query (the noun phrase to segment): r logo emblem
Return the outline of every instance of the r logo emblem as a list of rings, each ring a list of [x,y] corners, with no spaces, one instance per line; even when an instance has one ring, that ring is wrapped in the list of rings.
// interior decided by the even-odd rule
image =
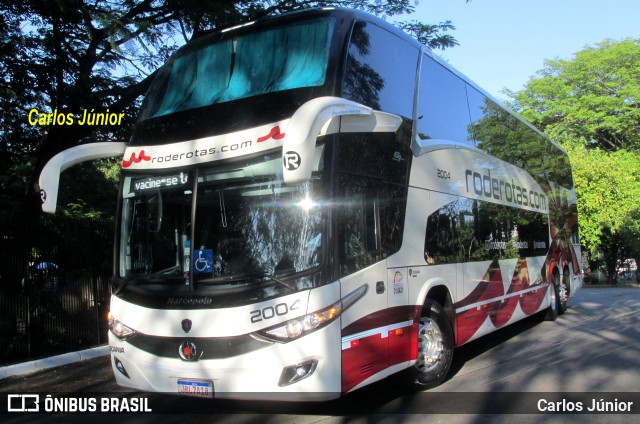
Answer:
[[[284,153],[283,159],[284,163],[284,166],[286,170],[293,171],[299,168],[301,161],[300,155],[296,152],[292,151],[287,151],[289,152]]]

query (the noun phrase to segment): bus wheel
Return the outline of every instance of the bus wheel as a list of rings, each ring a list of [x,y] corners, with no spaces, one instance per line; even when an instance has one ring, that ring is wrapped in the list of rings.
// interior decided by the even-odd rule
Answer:
[[[549,321],[555,321],[557,318],[559,313],[560,305],[559,301],[560,297],[560,278],[558,272],[554,270],[550,293],[550,304],[545,313],[544,314],[544,320]]]
[[[409,384],[413,389],[422,390],[434,387],[442,383],[448,374],[452,362],[453,352],[453,331],[452,326],[442,306],[437,301],[427,300],[424,306],[420,320],[418,336],[418,349],[416,362],[413,367],[409,369],[407,375]]]
[[[565,268],[563,275],[561,279],[559,279],[558,292],[558,315],[562,315],[566,311],[568,307],[569,291],[570,277],[569,270]]]

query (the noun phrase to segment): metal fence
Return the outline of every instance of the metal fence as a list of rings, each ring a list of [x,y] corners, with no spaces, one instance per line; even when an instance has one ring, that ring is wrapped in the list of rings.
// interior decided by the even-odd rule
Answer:
[[[0,220],[0,365],[4,365],[73,351],[107,343],[107,317],[113,256],[113,221],[109,220],[67,218],[55,216],[39,216],[35,218],[18,216]]]

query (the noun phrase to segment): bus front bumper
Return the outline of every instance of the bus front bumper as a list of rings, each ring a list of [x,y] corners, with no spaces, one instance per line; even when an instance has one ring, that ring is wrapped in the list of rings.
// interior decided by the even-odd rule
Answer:
[[[340,396],[341,382],[340,327],[338,321],[318,331],[286,344],[278,343],[247,353],[223,359],[189,360],[181,359],[179,354],[180,344],[176,344],[174,357],[163,357],[151,354],[109,333],[109,342],[111,353],[111,364],[116,381],[119,385],[145,391],[181,394],[206,398],[220,398],[295,401],[335,399]]]

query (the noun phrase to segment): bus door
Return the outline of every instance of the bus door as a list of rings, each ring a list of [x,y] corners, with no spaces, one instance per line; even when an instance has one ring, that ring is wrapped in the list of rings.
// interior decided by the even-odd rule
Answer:
[[[342,333],[342,391],[347,392],[366,380],[373,381],[386,377],[383,372],[388,366],[388,308],[389,285],[387,277],[387,265],[380,252],[378,205],[375,197],[366,195],[362,192],[352,192],[342,205],[338,214],[338,241],[341,293],[343,297],[365,284],[367,288],[366,294],[352,306],[345,310],[341,317]]]

